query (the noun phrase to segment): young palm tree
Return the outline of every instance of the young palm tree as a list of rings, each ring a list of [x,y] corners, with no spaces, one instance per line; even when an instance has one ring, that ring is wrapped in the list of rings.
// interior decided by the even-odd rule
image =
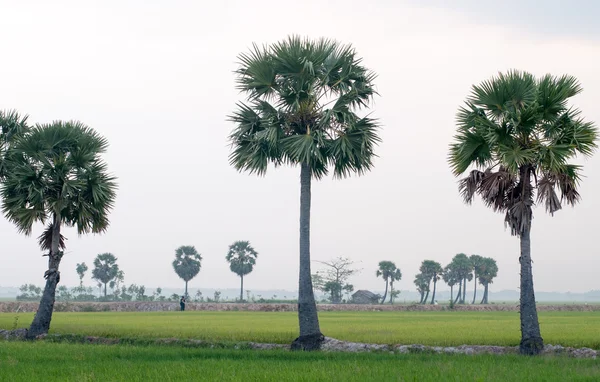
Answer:
[[[465,107],[461,107],[457,116],[457,134],[450,148],[449,160],[453,173],[458,176],[464,173],[472,166],[476,167],[460,183],[460,192],[466,203],[471,203],[475,194],[480,195],[485,204],[494,210],[505,214],[505,224],[510,227],[512,235],[520,237],[521,253],[519,259],[521,268],[520,301],[521,335],[520,352],[524,354],[538,354],[543,348],[535,301],[531,262],[530,234],[534,202],[543,203],[550,215],[562,208],[562,203],[574,205],[581,199],[577,190],[582,167],[568,162],[578,155],[591,156],[596,147],[597,131],[593,124],[584,120],[577,109],[568,106],[568,100],[583,90],[575,77],[566,75],[558,78],[547,74],[539,79],[526,72],[512,71],[493,78],[473,88]]]
[[[394,293],[394,282],[396,281],[400,281],[402,277],[401,269],[397,268],[391,273],[390,278],[390,297],[389,301],[392,306],[394,302],[394,298],[397,294]]]
[[[194,246],[181,246],[175,250],[175,259],[172,263],[173,268],[179,277],[185,281],[185,290],[184,295],[187,300],[189,298],[188,291],[188,282],[198,275],[200,271],[202,258],[201,254],[199,254]]]
[[[389,283],[394,275],[397,269],[395,263],[388,261],[379,261],[379,267],[376,272],[376,276],[383,278],[386,284],[384,295],[381,301],[382,305],[385,301],[387,296],[388,288]]]
[[[57,121],[50,124],[36,126],[26,135],[18,139],[10,149],[7,158],[9,171],[0,190],[2,198],[2,210],[6,217],[16,225],[18,230],[27,235],[31,234],[34,222],[49,222],[47,228],[39,238],[41,248],[48,251],[48,269],[45,273],[46,284],[39,307],[29,330],[28,337],[32,338],[49,330],[55,299],[55,291],[60,279],[59,266],[63,255],[64,241],[60,231],[63,226],[75,226],[79,234],[104,232],[109,225],[108,214],[112,208],[116,189],[115,178],[108,174],[106,165],[99,156],[105,152],[108,145],[107,141],[93,130],[79,122],[67,122]]]
[[[243,280],[244,276],[252,272],[253,268],[256,263],[256,259],[258,254],[250,244],[249,241],[235,241],[229,248],[226,258],[230,265],[230,270],[238,275],[241,279],[240,294],[240,302],[243,302]]]
[[[310,226],[311,180],[324,178],[332,167],[335,177],[345,177],[353,173],[362,174],[371,169],[375,146],[380,140],[377,134],[378,123],[372,118],[358,115],[356,110],[367,107],[375,93],[373,82],[375,75],[362,65],[353,48],[328,39],[312,40],[295,37],[261,48],[255,45],[251,52],[240,55],[241,67],[236,71],[238,88],[247,95],[247,101],[238,105],[230,119],[237,125],[230,137],[233,149],[229,160],[237,170],[264,175],[269,163],[276,166],[287,164],[300,166],[300,257],[298,311],[300,335],[291,346],[295,349],[318,350],[322,339],[311,281],[310,260]]]

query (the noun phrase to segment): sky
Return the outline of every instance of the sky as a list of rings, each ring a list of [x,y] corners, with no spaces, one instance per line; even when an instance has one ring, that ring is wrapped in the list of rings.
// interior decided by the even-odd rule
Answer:
[[[454,116],[472,86],[513,67],[536,74],[576,75],[585,91],[572,100],[588,120],[600,122],[600,73],[600,26],[595,22],[600,9],[595,1],[502,1],[459,0],[451,3],[441,0],[365,1],[234,1],[206,2],[175,0],[67,1],[0,0],[2,52],[0,56],[0,109],[17,109],[35,123],[74,119],[87,123],[110,141],[105,159],[111,172],[118,177],[119,190],[107,233],[78,237],[74,229],[65,229],[68,246],[61,265],[61,283],[71,286],[79,284],[74,265],[85,261],[90,267],[97,253],[112,252],[125,274],[125,282],[155,287],[184,286],[171,267],[176,247],[193,244],[203,256],[201,273],[190,283],[190,288],[236,288],[240,279],[229,270],[225,257],[229,245],[237,240],[249,240],[259,254],[254,272],[244,278],[246,290],[297,289],[298,268],[299,168],[270,168],[265,177],[239,173],[228,164],[229,148],[227,137],[234,126],[226,120],[242,97],[234,87],[237,56],[255,44],[275,43],[293,33],[314,38],[327,37],[354,45],[365,66],[376,72],[378,92],[372,110],[383,126],[374,169],[367,175],[340,180],[328,178],[312,184],[311,258],[326,261],[339,256],[351,258],[362,271],[350,280],[357,289],[384,290],[384,282],[374,276],[379,260],[393,260],[404,274],[396,288],[414,290],[413,280],[422,259],[436,260],[445,266],[457,252],[496,258],[500,272],[490,290],[519,289],[519,241],[504,228],[502,217],[477,202],[470,207],[463,204],[446,160],[455,127]],[[549,216],[536,207],[531,237],[535,290],[582,292],[599,288],[596,222],[600,209],[600,154],[583,161],[585,178],[581,185],[582,203]],[[23,236],[5,219],[0,217],[0,286],[16,286],[26,283],[42,284],[47,263],[35,243],[43,227],[37,226],[32,237]],[[88,273],[84,283],[94,286]]]

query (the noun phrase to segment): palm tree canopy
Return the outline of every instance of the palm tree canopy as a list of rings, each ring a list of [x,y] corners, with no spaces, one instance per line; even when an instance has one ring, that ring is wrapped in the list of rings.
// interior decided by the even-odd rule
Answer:
[[[13,141],[27,132],[29,129],[27,122],[28,116],[22,116],[15,110],[5,110],[7,111],[0,110],[0,179],[2,179],[6,176],[7,172],[5,165],[5,156]]]
[[[480,283],[484,285],[493,282],[493,280],[497,275],[498,271],[498,267],[494,258],[484,257],[480,267],[480,271],[477,274]]]
[[[199,272],[201,268],[201,264],[202,256],[199,254],[194,246],[181,246],[175,250],[175,259],[172,264],[175,271],[180,278],[187,282],[194,278]]]
[[[429,278],[431,280],[433,279],[438,280],[440,275],[442,274],[443,270],[442,266],[438,262],[431,260],[424,260],[421,265],[419,270],[421,274],[425,277]]]
[[[118,276],[120,271],[117,263],[116,265],[117,258],[113,254],[109,253],[104,253],[97,256],[94,261],[94,268],[92,271],[92,278],[106,284]]]
[[[415,276],[414,283],[417,287],[418,292],[427,292],[429,289],[429,285],[430,277],[421,273],[420,273]]]
[[[568,105],[569,99],[581,92],[582,88],[576,78],[566,75],[559,77],[548,75],[538,78],[526,72],[513,70],[473,87],[464,107],[460,107],[457,117],[457,133],[450,147],[449,162],[453,172],[457,176],[464,173],[471,167],[476,167],[460,183],[460,191],[466,203],[470,203],[476,193],[481,196],[485,204],[496,211],[506,213],[505,221],[514,236],[530,229],[535,192],[537,188],[537,203],[544,203],[547,211],[551,214],[562,208],[562,203],[573,205],[579,201],[580,196],[577,190],[580,177],[581,166],[568,163],[578,155],[589,156],[596,150],[597,130],[593,123],[584,120],[579,110]]]
[[[461,279],[456,269],[453,265],[454,264],[450,264],[445,267],[444,266],[442,277],[444,281],[447,285],[451,287],[457,284],[461,281]]]
[[[466,278],[471,281],[472,277],[472,271],[473,267],[470,258],[465,253],[461,253],[454,256],[449,266],[454,272],[456,277],[460,280]]]
[[[239,56],[240,68],[236,71],[238,89],[247,95],[247,101],[237,105],[237,109],[229,119],[237,125],[230,137],[233,149],[229,160],[236,169],[264,175],[270,162],[276,165],[306,163],[311,169],[313,177],[320,178],[327,174],[329,165],[333,166],[335,176],[345,177],[354,172],[361,174],[371,169],[375,146],[380,140],[377,134],[378,125],[375,119],[355,113],[362,108],[367,108],[376,92],[373,83],[376,74],[363,67],[353,48],[328,39],[311,40],[293,36],[285,40],[262,48],[255,45],[251,51]]]
[[[237,241],[231,245],[230,244],[229,250],[226,256],[226,260],[230,263],[230,267],[231,271],[241,276],[251,273],[255,264],[258,254],[250,244],[249,241]]]
[[[379,263],[379,267],[377,271],[376,270],[376,275],[377,277],[381,277],[386,281],[390,280],[394,275],[397,269],[397,268],[394,262],[388,261],[382,261],[380,262]]]
[[[7,161],[10,169],[0,190],[3,201],[2,210],[8,220],[14,223],[20,232],[30,234],[34,223],[50,220],[50,225],[39,239],[42,249],[50,249],[52,225],[55,218],[59,219],[58,223],[76,227],[79,234],[88,233],[100,233],[106,230],[109,224],[108,215],[113,206],[117,186],[114,177],[107,173],[107,166],[99,156],[106,151],[108,145],[107,140],[82,123],[74,121],[66,122],[59,121],[44,125],[39,125],[31,129],[29,133],[18,138],[7,153]],[[61,246],[65,247],[63,237]]]

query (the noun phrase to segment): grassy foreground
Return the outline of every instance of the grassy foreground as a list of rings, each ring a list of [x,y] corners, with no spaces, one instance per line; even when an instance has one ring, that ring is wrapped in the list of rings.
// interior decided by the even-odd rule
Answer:
[[[403,355],[364,353],[295,353],[279,351],[219,350],[150,346],[146,347],[62,344],[44,343],[0,342],[0,381],[144,381],[148,380],[175,381],[189,380],[218,381],[242,380],[247,381],[431,381],[458,380],[483,381],[549,381],[600,380],[600,367],[597,360],[557,357],[483,356],[408,354]]]
[[[297,335],[297,315],[293,312],[224,312],[191,311],[187,312],[127,312],[55,313],[50,332],[110,337],[161,338],[190,338],[221,342],[238,341],[249,341],[279,343],[290,343]],[[420,344],[438,346],[453,346],[465,344],[516,346],[520,340],[518,312],[320,312],[321,330],[328,336],[349,341],[389,344]],[[598,328],[600,312],[540,312],[540,323],[543,337],[546,343],[600,349],[600,332]],[[22,314],[0,313],[0,329],[12,329],[15,325],[15,317],[19,317],[16,327],[27,327],[33,318],[33,314]]]

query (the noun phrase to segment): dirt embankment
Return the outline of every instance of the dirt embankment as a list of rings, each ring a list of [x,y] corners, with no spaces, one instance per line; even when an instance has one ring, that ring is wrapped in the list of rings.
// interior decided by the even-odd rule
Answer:
[[[174,311],[179,310],[179,304],[174,302],[56,302],[55,307],[55,312],[91,312],[114,311],[131,312]],[[297,311],[297,304],[267,304],[245,303],[186,303],[186,310],[199,311],[246,311],[275,312],[292,312]],[[350,304],[318,304],[318,311],[447,311],[450,307],[442,305],[421,305],[417,304],[403,305],[372,305]],[[454,306],[454,311],[518,311],[518,304],[491,304],[489,305],[458,305]],[[538,311],[600,311],[600,304],[587,305],[583,304],[566,304],[564,305],[538,305]],[[8,313],[15,312],[36,312],[39,303],[29,302],[0,302],[0,312]]]

